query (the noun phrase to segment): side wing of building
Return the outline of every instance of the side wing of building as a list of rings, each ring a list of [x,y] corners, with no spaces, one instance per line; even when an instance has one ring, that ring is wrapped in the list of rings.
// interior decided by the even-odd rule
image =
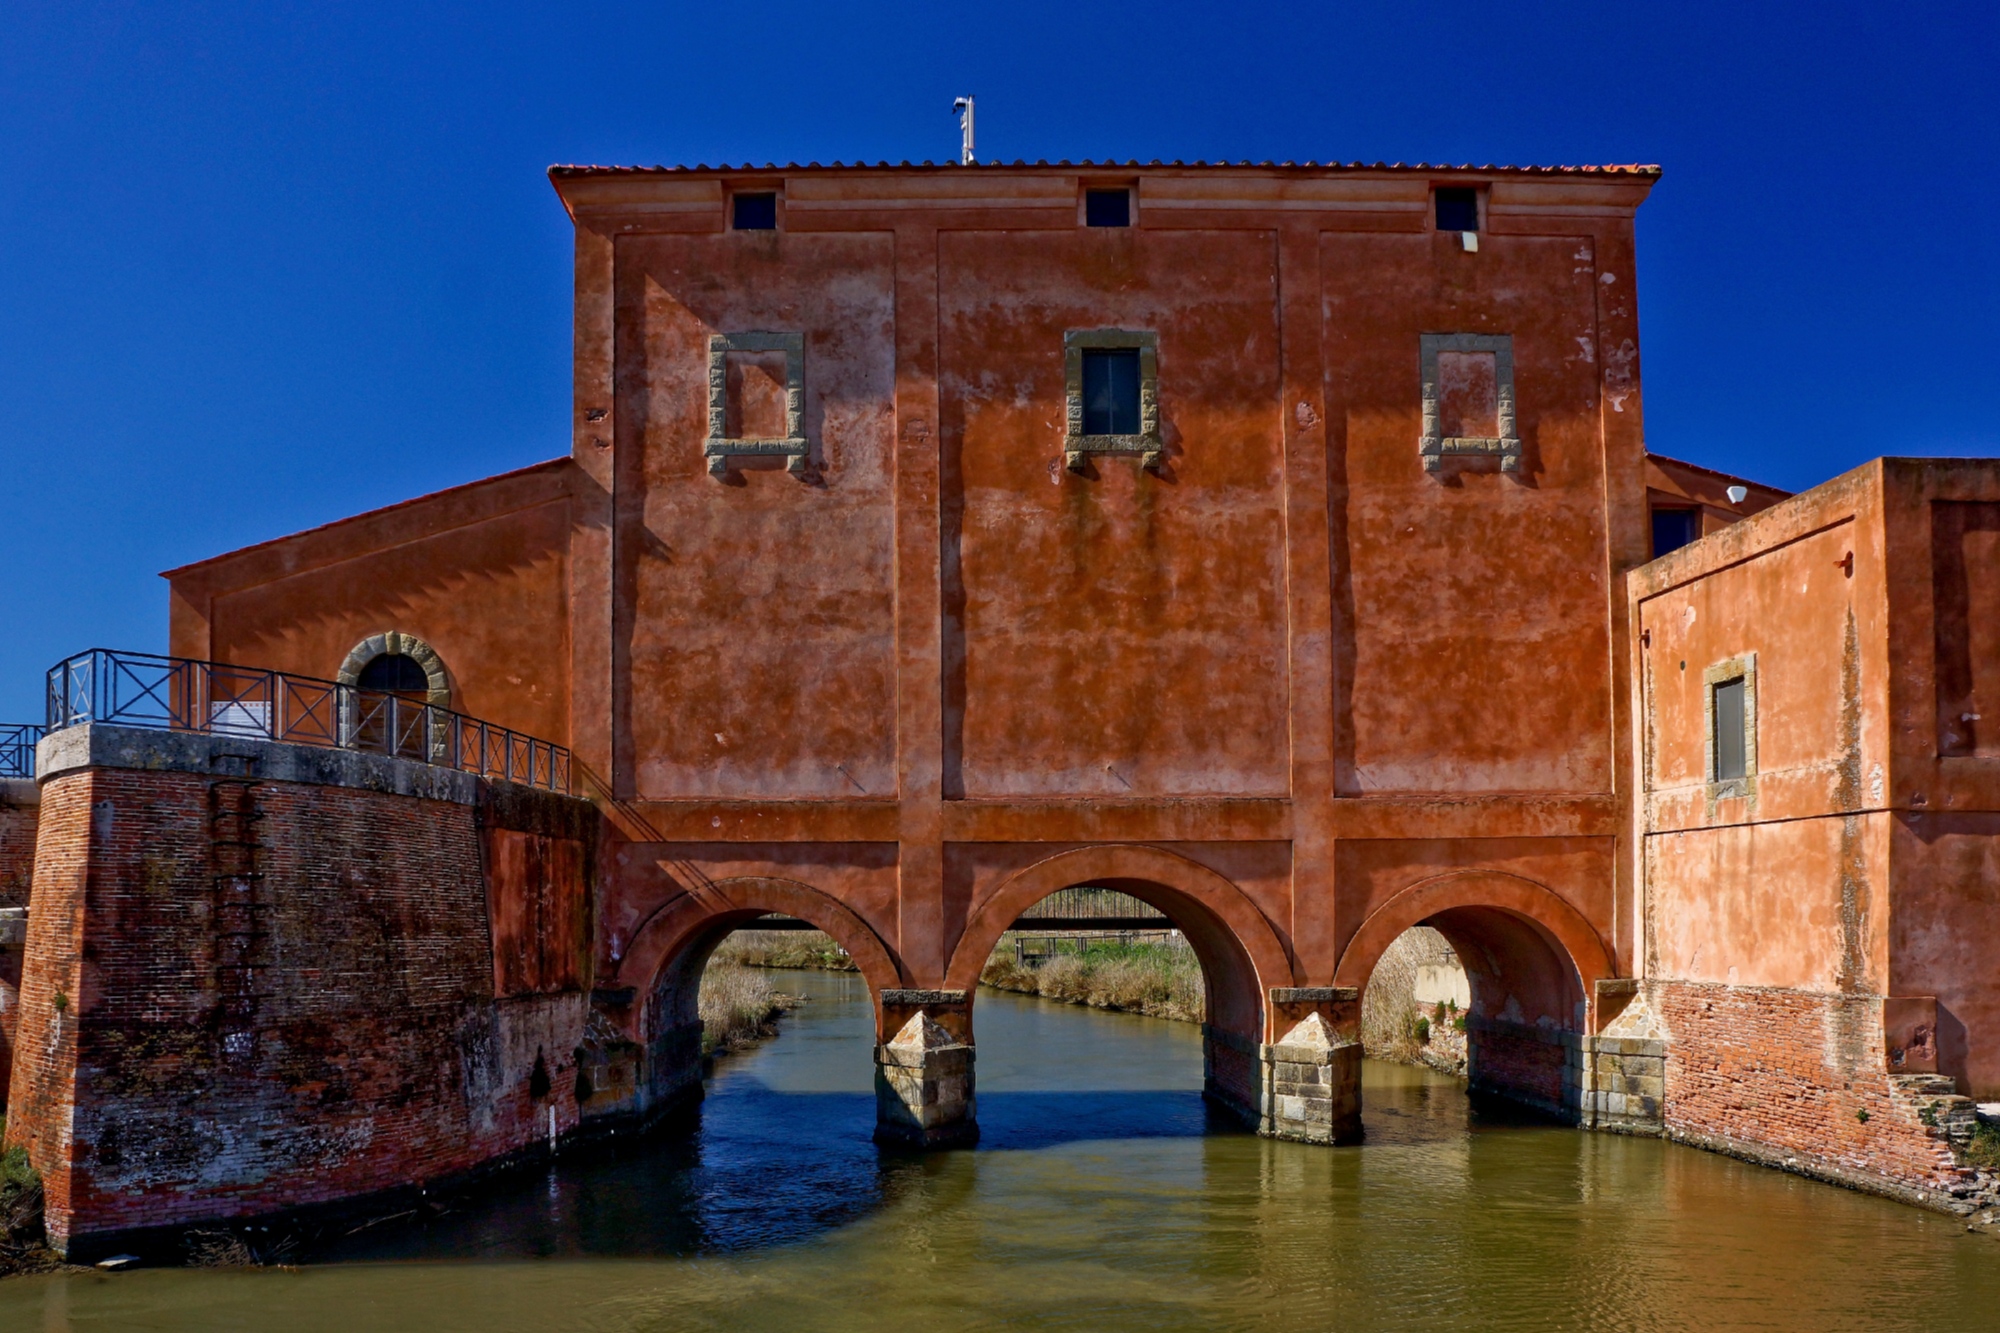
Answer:
[[[569,459],[559,459],[410,501],[167,572],[171,593],[170,653],[336,680],[389,647],[379,637],[393,633],[429,648],[444,669],[451,708],[562,744],[569,736],[570,549],[576,487],[588,482]]]

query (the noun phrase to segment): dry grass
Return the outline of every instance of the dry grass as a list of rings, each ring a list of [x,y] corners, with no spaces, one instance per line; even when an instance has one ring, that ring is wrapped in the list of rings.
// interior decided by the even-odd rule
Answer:
[[[703,1054],[720,1054],[740,1049],[776,1034],[778,1016],[803,1002],[800,998],[775,991],[764,976],[751,968],[717,954],[703,972],[698,1004],[703,1027]]]
[[[1205,984],[1198,962],[1191,950],[1151,945],[1099,946],[1083,956],[1063,954],[1032,968],[1016,963],[1010,940],[1003,939],[983,970],[981,983],[1000,989],[1036,995],[1056,1001],[1188,1022],[1202,1022],[1205,1016]]]
[[[716,950],[713,961],[727,962],[743,967],[768,968],[789,968],[852,972],[858,970],[852,959],[830,937],[819,931],[766,931],[744,930],[729,935]]]

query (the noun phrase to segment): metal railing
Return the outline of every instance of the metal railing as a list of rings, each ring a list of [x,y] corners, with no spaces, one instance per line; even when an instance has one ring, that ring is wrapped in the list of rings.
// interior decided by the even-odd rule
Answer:
[[[0,724],[0,778],[34,778],[36,745],[46,732],[46,728],[37,724]]]
[[[570,794],[572,757],[566,748],[401,695],[258,668],[96,648],[64,660],[47,673],[47,731],[93,722],[144,728],[189,731],[369,752],[406,758]]]

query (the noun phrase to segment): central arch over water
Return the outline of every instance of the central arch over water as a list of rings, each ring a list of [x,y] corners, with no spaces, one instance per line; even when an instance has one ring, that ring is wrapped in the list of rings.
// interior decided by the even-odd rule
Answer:
[[[1258,1125],[1264,1100],[1259,1048],[1272,1040],[1269,992],[1293,984],[1294,966],[1290,952],[1261,910],[1238,886],[1216,871],[1179,854],[1148,846],[1114,845],[1065,850],[1016,872],[982,901],[968,919],[947,968],[946,988],[967,996],[969,1037],[970,1001],[987,960],[1002,937],[1033,906],[1062,889],[1086,885],[1122,892],[1159,910],[1182,932],[1202,967],[1206,1000],[1204,1093],[1253,1125]]]

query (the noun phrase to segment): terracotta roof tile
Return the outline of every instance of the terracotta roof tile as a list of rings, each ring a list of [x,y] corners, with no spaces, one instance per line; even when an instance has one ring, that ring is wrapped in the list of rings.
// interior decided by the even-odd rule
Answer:
[[[631,174],[690,174],[711,172],[903,170],[910,169],[969,171],[1000,169],[1135,169],[1144,167],[1172,169],[1252,169],[1351,172],[1376,171],[1429,174],[1465,172],[1535,176],[1586,175],[1656,177],[1662,169],[1652,164],[1556,165],[1498,165],[1362,162],[1182,161],[1141,163],[1137,160],[1017,161],[988,161],[966,166],[951,162],[856,162],[764,164],[624,165],[558,164],[549,167],[549,175],[558,177]]]

